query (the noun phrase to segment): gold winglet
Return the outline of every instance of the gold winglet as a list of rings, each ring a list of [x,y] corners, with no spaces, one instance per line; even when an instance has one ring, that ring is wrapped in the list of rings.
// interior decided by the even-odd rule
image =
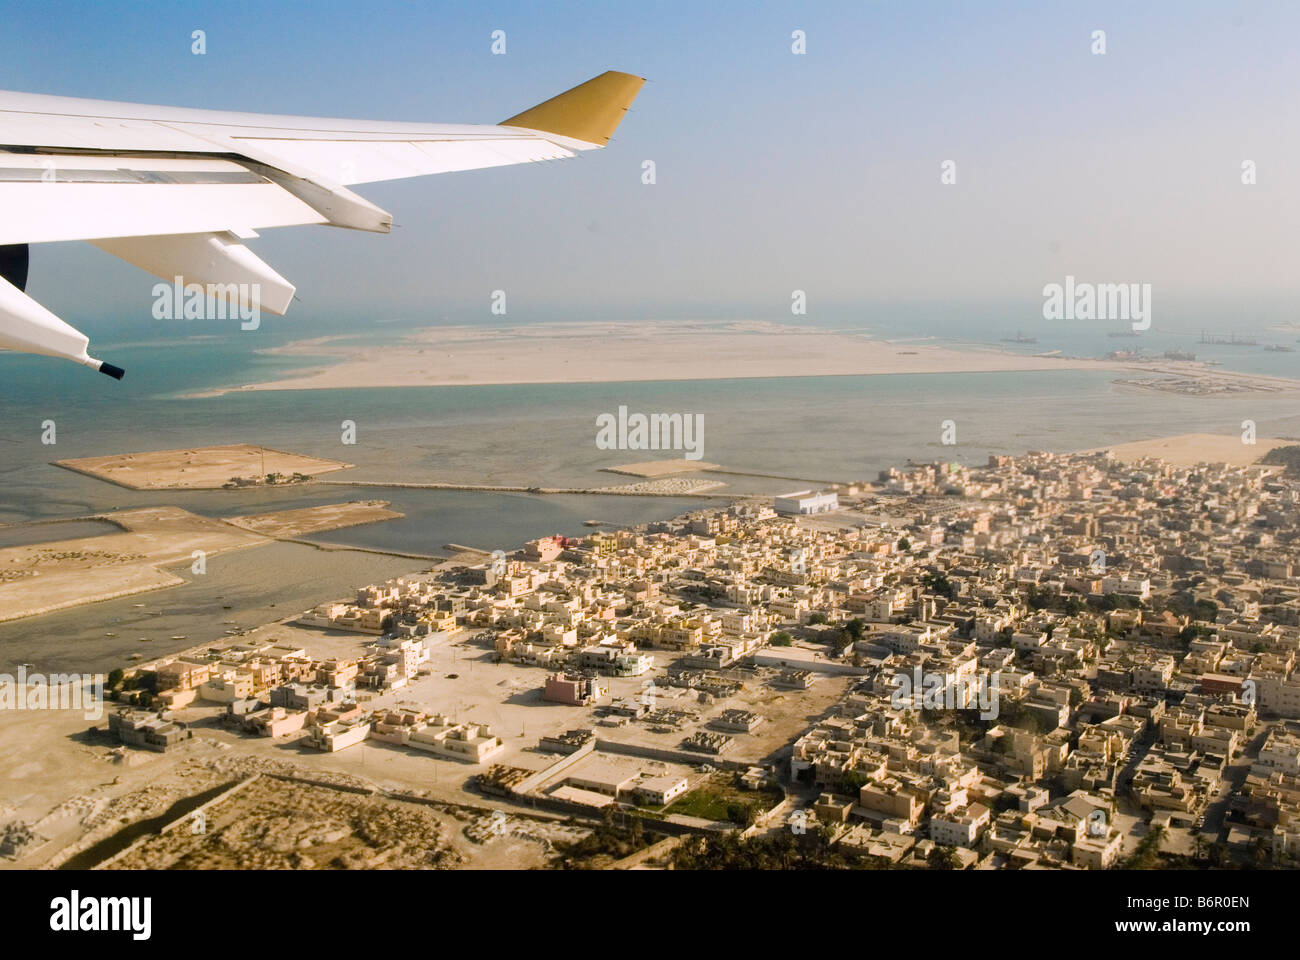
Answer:
[[[643,78],[615,71],[608,71],[504,121],[499,125],[526,128],[551,133],[603,146],[607,143],[645,82]]]

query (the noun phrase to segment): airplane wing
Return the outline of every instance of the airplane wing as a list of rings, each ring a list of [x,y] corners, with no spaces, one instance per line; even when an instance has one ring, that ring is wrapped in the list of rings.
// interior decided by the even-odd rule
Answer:
[[[195,285],[232,308],[258,307],[281,316],[287,309],[296,289],[243,244],[263,228],[316,224],[387,233],[393,216],[349,189],[351,185],[449,172],[565,158],[606,145],[645,81],[641,78],[611,70],[496,125],[421,124],[261,115],[0,92],[0,348],[70,359],[120,379],[123,370],[88,356],[88,338],[26,295],[30,243],[85,240],[169,282]]]

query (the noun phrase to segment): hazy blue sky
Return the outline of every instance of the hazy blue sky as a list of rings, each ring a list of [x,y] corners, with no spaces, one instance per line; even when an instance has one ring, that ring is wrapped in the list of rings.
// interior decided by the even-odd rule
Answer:
[[[1085,281],[1152,283],[1156,306],[1211,297],[1249,312],[1257,302],[1287,303],[1297,290],[1300,59],[1294,53],[1300,9],[1294,2],[942,3],[393,3],[6,2],[0,39],[0,89],[266,112],[453,122],[495,122],[609,68],[651,78],[610,147],[577,160],[362,186],[358,190],[395,214],[400,227],[386,237],[315,227],[266,231],[253,248],[300,287],[296,314],[471,318],[487,312],[490,290],[507,289],[512,320],[584,315],[787,315],[791,289],[807,290],[811,314],[894,301],[1041,301],[1041,287],[1070,273]],[[95,313],[147,314],[152,279],[80,243],[36,249],[32,292],[75,324]],[[189,52],[193,29],[207,31],[207,56]],[[490,54],[492,30],[507,31],[508,54]],[[1241,185],[1241,161],[1256,161],[1258,184]],[[657,161],[658,184],[639,182],[644,159]],[[1092,55],[1090,33],[1106,30],[1107,55]],[[956,161],[957,184],[939,183],[943,160]],[[807,31],[807,55],[790,52],[794,29]]]

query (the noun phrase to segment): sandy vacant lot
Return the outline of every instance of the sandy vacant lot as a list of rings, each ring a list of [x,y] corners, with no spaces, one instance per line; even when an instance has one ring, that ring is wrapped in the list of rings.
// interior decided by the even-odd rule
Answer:
[[[432,807],[359,794],[272,783],[213,806],[206,840],[182,832],[143,845],[120,862],[121,866],[252,866],[297,868],[380,865],[499,868],[543,865],[566,828],[560,823],[547,824],[508,801],[475,793],[471,780],[486,768],[372,740],[332,755],[302,748],[299,735],[276,739],[247,736],[216,722],[221,706],[203,703],[178,711],[177,718],[192,724],[195,738],[164,754],[115,746],[106,736],[86,737],[88,726],[106,727],[106,719],[68,711],[5,711],[0,717],[0,823],[27,823],[41,839],[18,859],[0,866],[40,866],[90,848],[132,823],[162,816],[178,802],[259,772],[418,796],[435,803]],[[674,751],[728,708],[753,710],[767,719],[751,734],[736,734],[727,758],[749,762],[768,761],[836,702],[852,678],[822,678],[808,691],[777,690],[769,682],[775,670],[761,669],[735,695],[702,703],[695,692],[665,685],[664,667],[671,655],[655,651],[660,666],[648,677],[608,679],[612,697],[642,696],[654,678],[659,706],[688,716],[676,730],[637,721],[614,727],[600,726],[595,708],[544,703],[540,696],[547,669],[494,661],[485,645],[466,641],[464,632],[434,645],[430,674],[395,692],[361,697],[367,709],[401,704],[492,724],[507,748],[490,762],[538,771],[558,758],[537,748],[538,737],[578,728],[595,728],[604,740]],[[314,656],[357,656],[374,638],[278,624],[256,632],[305,647]],[[687,770],[713,759],[703,753],[666,764],[602,753],[601,757],[649,772],[670,768],[693,780],[701,775]],[[474,826],[499,811],[508,818],[508,830],[485,833]],[[393,842],[417,834],[420,843]]]
[[[1144,458],[1155,457],[1180,466],[1194,466],[1200,463],[1225,463],[1237,466],[1245,466],[1255,463],[1273,449],[1294,442],[1275,438],[1257,438],[1254,445],[1242,443],[1241,435],[1185,434],[1115,445],[1101,449],[1109,449],[1121,462],[1135,462]]]
[[[183,827],[146,839],[111,864],[112,869],[446,869],[459,867],[524,869],[543,866],[556,841],[572,841],[588,830],[508,815],[493,823],[490,817],[460,808],[443,808],[263,776],[224,796],[206,810],[202,834]]]
[[[348,468],[352,464],[280,451],[249,444],[228,445],[124,454],[54,461],[55,465],[131,489],[218,489],[233,478],[256,479],[275,472],[287,476],[297,473],[312,476]]]
[[[377,796],[364,766],[357,777],[318,764],[325,756],[203,725],[192,739],[164,754],[117,746],[104,735],[105,717],[84,717],[80,712],[11,710],[0,717],[0,823],[27,825],[35,838],[13,859],[0,859],[0,869],[45,867],[66,862],[100,863],[126,844],[101,847],[137,824],[153,822],[147,838],[112,864],[115,868],[170,867],[349,868],[385,867],[523,869],[545,865],[556,843],[575,840],[588,831],[467,796],[470,805],[425,805]],[[257,774],[265,775],[236,793],[224,794],[204,811],[206,833],[191,833],[190,805],[178,810],[176,805],[243,781]],[[163,823],[186,818],[178,830],[156,835]],[[403,784],[404,791],[424,794],[417,784]],[[272,749],[244,751],[244,744]],[[314,784],[279,778],[306,778]],[[101,733],[86,733],[95,724]]]

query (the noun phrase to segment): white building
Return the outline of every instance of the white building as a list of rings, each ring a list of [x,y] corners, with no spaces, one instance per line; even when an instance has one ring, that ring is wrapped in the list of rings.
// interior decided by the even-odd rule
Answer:
[[[971,803],[963,813],[953,813],[937,815],[931,818],[929,829],[931,840],[940,845],[973,848],[981,832],[989,825],[991,818],[991,810],[979,803]]]
[[[359,743],[368,738],[371,731],[371,723],[367,721],[349,723],[336,720],[312,726],[307,737],[304,741],[305,745],[327,752],[336,752]]]
[[[1254,681],[1256,692],[1256,706],[1261,713],[1291,718],[1300,717],[1300,678],[1293,677],[1288,678],[1279,673],[1270,671],[1254,671],[1246,682]]]
[[[778,513],[785,514],[807,515],[828,512],[838,509],[838,494],[833,492],[814,493],[809,489],[778,496],[774,500],[774,508]]]
[[[657,806],[664,806],[688,790],[688,783],[685,777],[671,775],[653,777],[643,777],[633,788],[634,795],[644,803]]]
[[[1081,836],[1072,846],[1071,851],[1072,863],[1076,866],[1089,869],[1106,869],[1113,865],[1122,851],[1122,834],[1118,831],[1112,830],[1104,837]]]
[[[1102,591],[1104,595],[1119,594],[1132,595],[1144,600],[1149,599],[1151,591],[1151,584],[1148,578],[1109,576],[1102,579]]]
[[[1300,739],[1293,735],[1279,730],[1271,731],[1254,764],[1251,772],[1257,775],[1268,776],[1277,771],[1290,775],[1300,775]]]
[[[445,757],[475,763],[483,763],[504,750],[504,742],[485,724],[472,722],[459,723],[440,713],[429,717],[419,713],[392,709],[373,726],[370,736],[376,740],[399,744]]]

